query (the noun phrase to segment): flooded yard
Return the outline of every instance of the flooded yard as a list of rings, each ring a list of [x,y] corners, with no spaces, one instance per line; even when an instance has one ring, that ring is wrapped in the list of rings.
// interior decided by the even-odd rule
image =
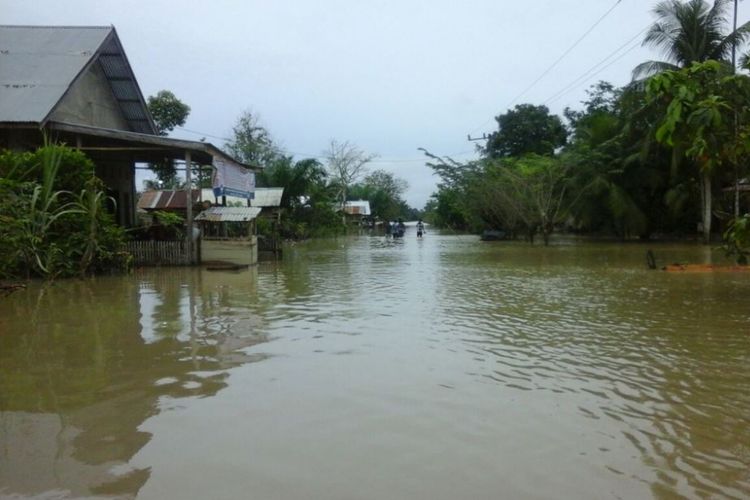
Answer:
[[[722,261],[721,255],[704,247],[683,245],[629,245],[568,242],[545,248],[516,243],[479,243],[475,237],[431,234],[421,241],[409,232],[403,242],[365,236],[301,244],[285,249],[284,261],[238,272],[217,272],[188,268],[139,269],[131,276],[62,281],[47,287],[37,283],[0,300],[0,498],[64,498],[453,499],[538,498],[746,498],[750,496],[750,273],[670,273],[646,270],[645,249],[653,249],[659,263]]]

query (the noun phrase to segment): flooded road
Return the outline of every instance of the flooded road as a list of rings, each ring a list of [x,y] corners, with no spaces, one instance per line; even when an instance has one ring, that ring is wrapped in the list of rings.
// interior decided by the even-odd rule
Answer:
[[[430,234],[420,242],[410,232],[402,242],[364,236],[288,247],[284,261],[241,272],[211,272],[199,269],[143,269],[130,276],[32,286],[0,300],[0,497],[15,498],[412,499],[576,498],[750,498],[750,273],[679,274],[645,270],[645,246],[565,243],[548,248],[503,243],[481,244],[471,237]],[[675,261],[710,262],[710,250],[695,246],[652,245],[660,265]]]

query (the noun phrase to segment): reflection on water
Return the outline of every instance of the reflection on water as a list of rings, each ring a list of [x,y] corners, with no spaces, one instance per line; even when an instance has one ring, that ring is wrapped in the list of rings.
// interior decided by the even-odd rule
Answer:
[[[262,353],[247,353],[242,350],[265,341],[258,315],[245,305],[257,294],[257,276],[245,274],[241,279],[230,274],[219,276],[186,270],[167,269],[137,273],[134,277],[65,282],[49,286],[34,286],[2,304],[0,355],[0,493],[29,494],[44,492],[74,496],[133,494],[149,479],[149,468],[128,468],[128,460],[149,441],[151,435],[138,429],[146,419],[162,411],[179,406],[180,399],[212,396],[226,386],[227,369],[264,358]]]
[[[571,243],[545,248],[514,244],[479,244],[473,237],[429,235],[423,240],[362,237],[289,246],[283,263],[235,273],[187,269],[141,270],[132,276],[34,286],[0,301],[0,496],[54,498],[80,497],[201,498],[640,498],[715,497],[748,498],[750,487],[750,274],[674,274],[646,271],[644,247]],[[654,253],[663,261],[709,262],[718,256],[699,246],[657,246]]]

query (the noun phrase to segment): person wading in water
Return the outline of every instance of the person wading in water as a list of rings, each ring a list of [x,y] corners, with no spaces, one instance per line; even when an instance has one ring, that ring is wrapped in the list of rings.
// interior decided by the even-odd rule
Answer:
[[[417,237],[421,239],[424,233],[424,225],[421,219],[419,219],[419,220],[416,227],[417,227]]]

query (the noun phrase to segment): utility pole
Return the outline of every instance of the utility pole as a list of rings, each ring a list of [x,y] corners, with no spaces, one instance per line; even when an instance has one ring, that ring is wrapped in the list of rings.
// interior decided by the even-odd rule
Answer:
[[[477,141],[488,140],[489,138],[486,133],[483,133],[481,137],[472,138],[470,134],[467,134],[467,140],[470,142]]]
[[[739,166],[735,160],[734,171],[735,176],[734,197],[734,214],[735,218],[739,218],[740,214],[739,170]],[[736,73],[736,49],[737,41],[734,37],[732,45],[732,69],[733,73]],[[738,4],[738,0],[734,0],[733,35],[737,30]],[[738,121],[737,111],[735,109],[734,118],[734,134],[737,135]]]
[[[738,0],[734,0],[734,5],[733,28],[733,33],[735,33],[737,29],[738,5]],[[736,38],[732,44],[732,64],[733,72],[736,72]]]

